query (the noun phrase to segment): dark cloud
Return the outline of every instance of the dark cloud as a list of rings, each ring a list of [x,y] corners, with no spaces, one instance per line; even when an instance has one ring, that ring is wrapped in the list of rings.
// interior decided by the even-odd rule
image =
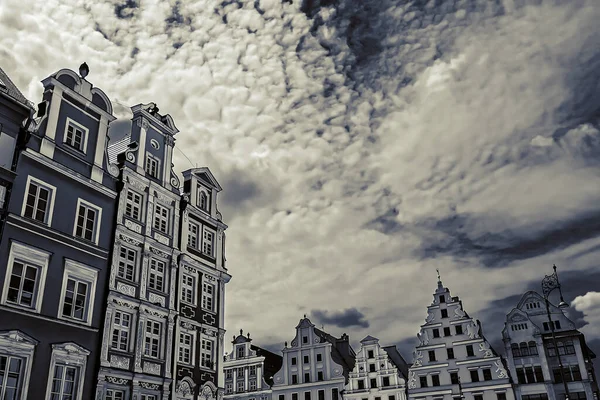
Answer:
[[[123,4],[119,4],[115,5],[114,11],[116,16],[120,19],[130,19],[134,17],[135,10],[139,7],[137,0],[126,0]]]
[[[131,120],[127,119],[117,119],[109,125],[108,134],[110,138],[110,144],[111,144],[121,139],[131,132]]]
[[[369,322],[365,319],[365,315],[355,308],[350,308],[337,312],[330,312],[326,310],[312,310],[311,313],[319,323],[326,325],[330,324],[340,328],[343,328],[355,326],[366,328],[370,326]]]

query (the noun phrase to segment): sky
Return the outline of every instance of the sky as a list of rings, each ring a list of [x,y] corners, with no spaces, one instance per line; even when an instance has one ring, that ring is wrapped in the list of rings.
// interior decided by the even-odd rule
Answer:
[[[110,128],[112,141],[129,130],[132,104],[156,102],[162,113],[171,114],[178,128],[174,161],[177,172],[197,166],[209,166],[223,188],[218,200],[227,228],[227,267],[233,278],[226,288],[226,340],[242,329],[251,334],[255,344],[277,351],[295,336],[294,328],[304,314],[335,337],[347,332],[354,346],[369,333],[385,345],[396,344],[408,362],[436,286],[436,268],[453,295],[460,296],[468,313],[482,321],[484,334],[500,352],[504,318],[526,290],[539,290],[541,279],[557,265],[569,312],[596,353],[600,355],[600,116],[600,12],[596,0],[252,0],[110,0],[1,0],[0,5],[0,64],[26,96],[37,104],[42,96],[41,80],[64,67],[76,70],[84,60],[91,70],[87,79],[110,96],[118,119]]]

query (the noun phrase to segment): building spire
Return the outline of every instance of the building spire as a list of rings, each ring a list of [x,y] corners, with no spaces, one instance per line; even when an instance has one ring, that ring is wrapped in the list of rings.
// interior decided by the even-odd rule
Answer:
[[[438,279],[437,283],[438,285],[438,289],[442,289],[443,287],[442,281],[441,280],[440,273],[439,269],[436,269],[437,275],[437,279]]]

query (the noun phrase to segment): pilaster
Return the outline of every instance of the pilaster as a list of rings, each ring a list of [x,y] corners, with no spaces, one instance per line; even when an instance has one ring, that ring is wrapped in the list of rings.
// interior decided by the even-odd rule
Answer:
[[[145,244],[141,253],[142,258],[141,262],[142,268],[141,267],[140,288],[140,299],[146,300],[147,283],[148,273],[148,267],[150,254],[147,243]]]
[[[140,116],[137,123],[140,128],[139,146],[138,151],[138,156],[136,162],[136,171],[140,174],[145,176],[145,172],[144,165],[146,157],[145,150],[147,138],[147,131],[149,127],[149,122]]]
[[[172,347],[173,341],[174,319],[174,315],[169,315],[168,319],[167,330],[167,334],[166,336],[167,340],[166,344],[167,344],[165,360],[165,374],[167,378],[171,378],[172,374],[171,373],[171,368],[173,345]],[[178,339],[177,342],[178,344]]]
[[[114,309],[110,304],[107,308],[104,325],[103,335],[102,339],[103,341],[101,351],[101,355],[100,359],[101,361],[101,365],[105,367],[110,367],[110,362],[108,359],[109,342],[111,337],[111,333],[112,317]]]
[[[104,173],[103,164],[105,152],[106,143],[108,128],[108,120],[105,115],[101,115],[100,118],[97,139],[96,143],[94,163],[92,169],[91,179],[97,182],[102,183]]]
[[[50,103],[50,108],[47,120],[46,128],[42,140],[40,151],[40,153],[52,159],[54,154],[57,127],[62,99],[63,89],[55,85],[52,90],[52,97]]]
[[[141,362],[142,352],[144,345],[143,341],[145,329],[146,315],[140,310],[138,314],[139,318],[138,319],[138,326],[137,333],[136,337],[137,337],[135,349],[134,367],[134,371],[138,373],[143,373]]]

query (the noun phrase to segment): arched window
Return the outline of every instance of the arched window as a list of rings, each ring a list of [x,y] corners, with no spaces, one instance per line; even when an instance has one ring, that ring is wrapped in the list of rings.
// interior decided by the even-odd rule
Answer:
[[[198,192],[198,207],[203,210],[206,211],[210,210],[209,209],[208,195],[202,190]]]
[[[535,341],[530,341],[528,344],[529,354],[532,355],[538,355],[538,353],[537,346]]]
[[[511,346],[513,357],[520,357],[521,355],[519,348],[519,345],[515,343],[512,343]]]
[[[526,342],[521,342],[519,346],[520,348],[521,356],[527,356],[529,355],[528,346]]]

